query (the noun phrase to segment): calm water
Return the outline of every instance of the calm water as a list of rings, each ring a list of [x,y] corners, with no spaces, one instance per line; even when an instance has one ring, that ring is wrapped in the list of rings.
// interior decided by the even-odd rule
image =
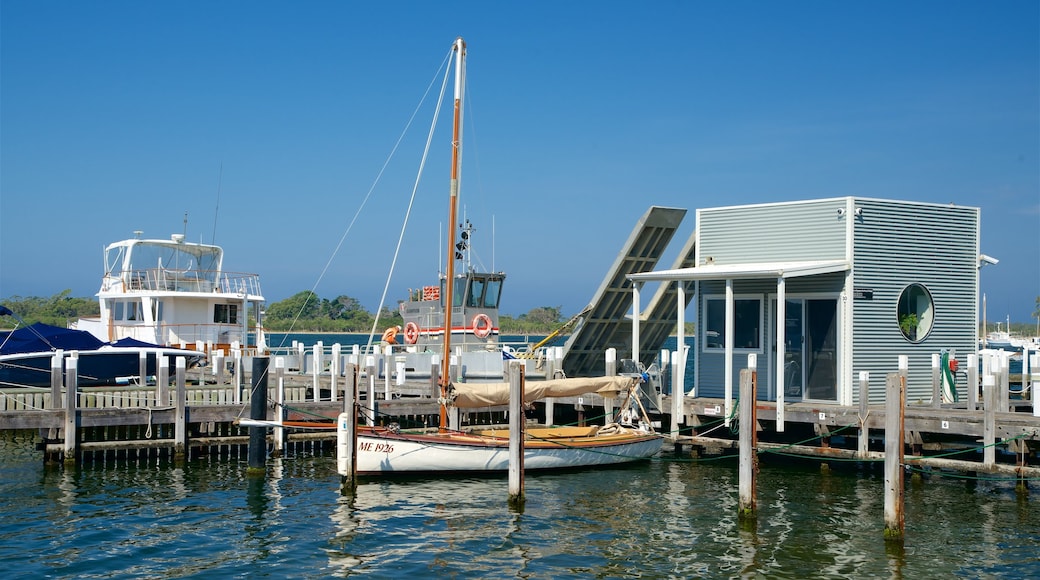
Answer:
[[[816,466],[764,465],[758,483],[760,516],[755,527],[741,526],[735,517],[737,476],[734,460],[695,462],[668,456],[626,468],[528,476],[523,512],[508,509],[506,478],[374,481],[360,484],[354,495],[341,495],[332,456],[299,456],[269,461],[265,476],[247,476],[244,458],[202,459],[179,466],[157,460],[85,465],[79,468],[44,467],[30,435],[0,436],[0,560],[6,578],[122,578],[345,577],[548,578],[819,578],[1040,577],[1040,492],[1022,495],[1010,483],[934,476],[907,485],[907,539],[903,549],[888,548],[882,539],[883,495],[880,472],[848,467],[824,473]]]

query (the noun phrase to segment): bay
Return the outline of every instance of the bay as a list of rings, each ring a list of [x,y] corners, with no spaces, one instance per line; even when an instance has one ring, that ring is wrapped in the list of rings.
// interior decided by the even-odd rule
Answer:
[[[824,471],[817,464],[774,457],[763,464],[758,482],[758,518],[753,526],[737,520],[737,467],[733,459],[699,460],[665,453],[651,461],[620,468],[526,476],[526,503],[521,511],[508,508],[506,478],[447,478],[362,481],[353,494],[342,494],[333,456],[316,451],[268,461],[264,475],[250,475],[243,456],[205,457],[180,464],[158,459],[83,464],[77,467],[43,466],[32,432],[0,435],[0,560],[6,578],[219,578],[254,577],[331,578],[335,577],[558,578],[991,578],[1040,576],[1040,520],[1036,491],[1017,492],[1013,481],[932,474],[907,479],[906,541],[900,549],[883,541],[883,481],[878,467],[839,463]]]

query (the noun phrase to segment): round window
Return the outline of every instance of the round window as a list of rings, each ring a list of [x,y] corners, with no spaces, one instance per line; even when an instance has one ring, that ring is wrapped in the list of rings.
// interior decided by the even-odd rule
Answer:
[[[915,343],[924,340],[932,330],[934,319],[934,304],[930,293],[923,285],[915,283],[906,287],[900,295],[897,307],[897,322],[901,333],[908,340]]]

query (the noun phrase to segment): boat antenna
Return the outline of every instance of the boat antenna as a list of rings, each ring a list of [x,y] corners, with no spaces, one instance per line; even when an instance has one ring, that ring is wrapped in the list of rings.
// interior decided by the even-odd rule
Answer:
[[[215,237],[217,225],[217,219],[219,211],[219,205],[222,186],[222,179],[223,165],[221,161],[218,176],[218,185],[216,199],[216,205],[214,215],[213,231],[210,243],[215,244],[216,242]]]
[[[450,371],[450,351],[452,323],[455,252],[455,234],[458,206],[458,197],[460,186],[462,118],[463,95],[465,66],[465,42],[461,36],[455,40],[453,51],[456,52],[452,141],[450,195],[448,225],[449,236],[446,254],[446,278],[444,304],[444,345],[442,353],[442,367],[440,375],[441,396],[442,400],[446,399],[448,388],[451,382]],[[440,416],[439,431],[446,431],[447,412],[443,403],[440,408]]]
[[[183,221],[183,229],[182,234],[185,238],[186,236],[186,232],[188,220],[188,213],[189,212],[185,211]]]

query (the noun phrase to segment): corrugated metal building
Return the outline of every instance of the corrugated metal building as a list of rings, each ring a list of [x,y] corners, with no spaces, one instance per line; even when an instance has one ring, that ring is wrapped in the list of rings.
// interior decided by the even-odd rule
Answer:
[[[721,398],[731,392],[750,353],[758,358],[760,400],[817,401],[849,405],[857,403],[860,372],[870,373],[870,402],[883,402],[885,374],[897,371],[899,355],[909,356],[908,401],[929,400],[932,395],[931,356],[947,349],[960,358],[977,350],[978,291],[980,259],[979,208],[854,197],[701,209],[696,212],[696,267],[628,275],[638,292],[644,282],[672,283],[694,281],[697,334],[692,395]]]

